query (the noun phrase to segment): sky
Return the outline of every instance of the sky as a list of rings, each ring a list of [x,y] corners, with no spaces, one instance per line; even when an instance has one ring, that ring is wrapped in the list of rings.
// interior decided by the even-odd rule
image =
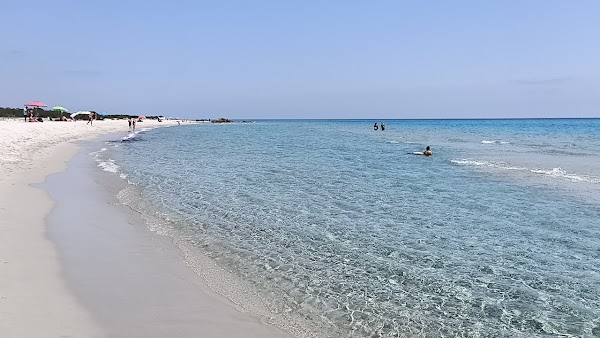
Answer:
[[[51,106],[60,105],[72,110],[94,110],[100,112],[206,118],[223,117],[239,119],[312,118],[497,118],[526,117],[600,117],[600,0],[409,1],[288,0],[276,1],[160,1],[0,0],[0,106],[22,107],[25,102],[39,100]]]

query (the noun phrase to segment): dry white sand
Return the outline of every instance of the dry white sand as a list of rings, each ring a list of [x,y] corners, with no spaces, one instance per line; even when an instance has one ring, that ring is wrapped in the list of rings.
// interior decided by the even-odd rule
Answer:
[[[15,175],[20,176],[26,171],[46,163],[38,160],[47,158],[52,148],[63,142],[84,139],[92,139],[102,134],[128,130],[128,124],[126,120],[112,120],[94,121],[93,126],[87,125],[86,121],[70,122],[49,121],[33,123],[26,123],[19,119],[0,119],[0,182],[12,179]],[[147,120],[137,123],[137,129],[160,126],[177,125],[177,121],[167,120],[160,122],[153,120]]]
[[[48,239],[46,219],[54,204],[45,191],[35,188],[31,184],[44,182],[48,175],[65,170],[67,161],[76,153],[78,147],[69,141],[94,138],[102,134],[128,130],[127,121],[95,121],[92,127],[84,122],[59,122],[25,123],[18,119],[10,120],[0,120],[0,336],[4,338],[22,337],[104,337],[112,334],[98,322],[70,288],[64,277],[61,261],[54,243]],[[137,125],[138,129],[142,127],[161,126],[177,124],[176,120],[160,122],[147,120]],[[214,325],[227,326],[227,318],[221,322]],[[213,329],[206,332],[220,332]]]

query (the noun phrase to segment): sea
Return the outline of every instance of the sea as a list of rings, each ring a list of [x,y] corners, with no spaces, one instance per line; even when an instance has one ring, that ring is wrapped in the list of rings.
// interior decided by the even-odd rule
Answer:
[[[214,290],[271,323],[313,337],[600,337],[600,119],[486,119],[482,120],[260,120],[218,124],[192,123],[112,135],[89,154],[101,169],[112,173],[122,183],[118,200],[143,214],[150,230],[170,237],[181,249],[189,266],[196,269]],[[430,145],[433,156],[414,155],[422,151]],[[374,122],[386,124],[385,131],[373,129]]]

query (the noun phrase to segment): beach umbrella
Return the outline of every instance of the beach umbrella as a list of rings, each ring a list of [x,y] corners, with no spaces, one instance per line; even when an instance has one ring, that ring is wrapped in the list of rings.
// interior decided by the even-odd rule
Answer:
[[[47,107],[47,105],[39,101],[31,101],[27,103],[24,105],[26,106],[39,108],[37,107]]]
[[[37,108],[43,107],[47,107],[47,105],[39,101],[30,101],[25,104],[25,107],[33,107],[34,109],[34,115],[38,117]]]
[[[58,111],[60,113],[60,117],[62,120],[62,116],[63,112],[65,113],[69,112],[67,111],[69,110],[64,107],[60,106],[54,106],[56,107],[52,107],[53,112],[54,111]]]
[[[70,117],[73,118],[78,115],[83,114],[88,114],[91,112],[89,111],[80,111],[70,114]]]
[[[69,112],[67,111],[69,110],[64,107],[60,106],[59,106],[52,107],[52,110],[56,111],[65,112]]]
[[[137,118],[140,119],[145,119],[146,117],[142,115],[141,115]]]

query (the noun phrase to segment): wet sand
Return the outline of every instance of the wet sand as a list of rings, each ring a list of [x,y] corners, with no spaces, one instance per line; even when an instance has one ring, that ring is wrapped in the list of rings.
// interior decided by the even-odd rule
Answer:
[[[264,323],[257,317],[244,311],[209,289],[201,278],[185,265],[181,254],[168,238],[148,231],[139,215],[117,203],[115,195],[98,182],[99,176],[92,175],[93,165],[82,152],[75,156],[78,149],[71,141],[92,138],[105,133],[127,130],[127,124],[104,121],[95,123],[94,130],[84,129],[85,123],[44,123],[37,125],[1,121],[0,126],[3,136],[0,146],[0,268],[0,331],[3,337],[288,337],[285,333]]]

